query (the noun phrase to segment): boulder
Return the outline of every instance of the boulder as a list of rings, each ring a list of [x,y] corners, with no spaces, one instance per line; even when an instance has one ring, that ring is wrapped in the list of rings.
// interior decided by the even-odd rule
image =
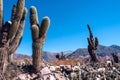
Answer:
[[[46,75],[51,73],[50,69],[47,67],[45,67],[40,71],[42,75]]]

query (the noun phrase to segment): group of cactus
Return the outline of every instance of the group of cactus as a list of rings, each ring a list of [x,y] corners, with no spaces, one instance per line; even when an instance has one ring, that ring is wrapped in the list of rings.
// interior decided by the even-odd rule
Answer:
[[[0,0],[0,71],[1,71],[0,73],[4,73],[6,69],[8,64],[12,62],[13,56],[13,55],[18,47],[22,38],[24,28],[26,13],[27,13],[27,9],[26,9],[24,4],[25,2],[25,0],[18,0],[18,1],[16,5],[13,5],[11,16],[11,20],[6,22],[7,23],[4,23],[3,14],[3,0]],[[37,13],[37,11],[35,7],[31,7],[30,10],[30,19],[32,35],[33,44],[32,42],[33,52],[33,56],[32,54],[33,60],[33,66],[35,69],[35,71],[38,71],[39,70],[38,66],[39,66],[42,59],[41,54],[42,56],[42,45],[44,44],[47,30],[50,24],[50,21],[48,17],[44,17],[42,22],[41,25],[39,25]]]
[[[4,23],[3,14],[3,2],[4,1],[0,0],[0,69],[2,73],[4,73],[8,63],[9,63],[13,60],[12,59],[13,54],[19,45],[20,42],[22,37],[24,26],[26,14],[27,12],[25,7],[24,6],[24,0],[18,0],[17,4],[15,5],[13,5],[11,16],[11,20]]]
[[[15,5],[13,5],[11,16],[11,20],[4,23],[3,14],[3,0],[0,0],[0,70],[3,74],[4,73],[8,64],[12,62],[13,55],[18,47],[22,38],[24,27],[25,19],[27,11],[27,10],[24,5],[25,0],[18,0],[17,4]],[[39,24],[37,12],[36,8],[33,5],[30,9],[30,21],[32,37],[32,55],[33,61],[32,59],[34,70],[35,68],[35,72],[37,72],[41,69],[42,55],[42,47],[45,41],[47,31],[49,27],[50,23],[50,19],[48,17],[44,17],[41,23],[42,24]],[[88,51],[90,55],[91,59],[91,61],[97,62],[98,60],[96,54],[96,52],[98,44],[98,40],[96,37],[94,40],[92,32],[89,25],[88,24],[88,28],[90,35],[90,37],[86,39],[88,39]]]
[[[63,60],[67,58],[66,57],[64,53],[65,52],[61,52],[61,56],[59,53],[55,55],[57,56],[55,57],[59,60]]]
[[[93,62],[98,62],[99,61],[97,57],[96,50],[97,52],[98,43],[99,45],[98,38],[96,36],[94,39],[92,32],[90,28],[90,25],[86,25],[88,26],[89,34],[90,32],[90,36],[91,37],[87,38],[88,42],[88,51],[90,55],[92,63]],[[112,56],[115,63],[118,63],[119,62],[118,55],[114,53],[112,53]]]

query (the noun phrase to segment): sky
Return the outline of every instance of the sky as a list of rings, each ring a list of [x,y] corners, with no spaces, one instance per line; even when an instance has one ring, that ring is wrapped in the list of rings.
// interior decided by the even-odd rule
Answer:
[[[74,51],[79,48],[87,48],[88,44],[87,41],[87,37],[89,37],[89,33],[87,28],[87,24],[90,24],[94,37],[98,37],[99,41],[99,44],[107,46],[114,45],[112,44],[120,45],[120,0],[25,0],[25,6],[28,10],[23,37],[22,41],[16,52],[16,53],[20,53],[30,55],[32,54],[32,42],[29,18],[30,14],[30,8],[31,6],[35,6],[37,9],[39,21],[39,25],[40,24],[42,19],[44,16],[48,16],[49,17],[51,21],[49,29],[47,33],[46,41],[44,45],[43,44],[43,49],[44,51],[57,52],[65,51],[69,50]],[[4,6],[3,5],[4,11],[4,22],[10,20],[11,15],[12,5],[16,3],[18,1],[16,0],[3,0]]]

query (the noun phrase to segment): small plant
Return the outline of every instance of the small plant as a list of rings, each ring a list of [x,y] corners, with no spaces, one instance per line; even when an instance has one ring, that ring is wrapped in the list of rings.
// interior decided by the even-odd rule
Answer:
[[[63,52],[61,52],[61,60],[66,59],[66,58]]]
[[[60,60],[60,55],[59,52],[56,56],[57,59]]]
[[[113,53],[112,52],[112,56],[115,63],[119,63],[119,59],[117,54]]]
[[[62,51],[60,56],[59,52],[56,56],[56,57],[58,60],[62,60],[66,59],[66,58],[63,52]]]

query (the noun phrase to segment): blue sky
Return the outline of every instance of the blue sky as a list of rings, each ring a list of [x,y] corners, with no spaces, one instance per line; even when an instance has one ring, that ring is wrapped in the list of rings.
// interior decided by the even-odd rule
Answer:
[[[119,37],[120,31],[120,0],[26,0],[25,3],[26,8],[27,6],[28,11],[23,37],[21,44],[17,50],[16,52],[18,53],[22,53],[30,55],[32,54],[32,43],[30,26],[29,19],[29,12],[30,6],[34,6],[37,8],[38,12],[39,22],[41,22],[43,16],[49,16],[51,21],[51,24],[49,29],[47,35],[46,41],[43,47],[44,52],[45,51],[57,52],[69,50],[75,51],[78,48],[86,48],[88,44],[86,39],[89,35],[87,27],[87,24],[90,24],[91,27],[93,32],[94,36],[97,36],[100,44],[108,46],[114,44],[120,45],[120,35]],[[10,20],[12,5],[16,3],[18,1],[16,0],[4,0],[4,21]]]

